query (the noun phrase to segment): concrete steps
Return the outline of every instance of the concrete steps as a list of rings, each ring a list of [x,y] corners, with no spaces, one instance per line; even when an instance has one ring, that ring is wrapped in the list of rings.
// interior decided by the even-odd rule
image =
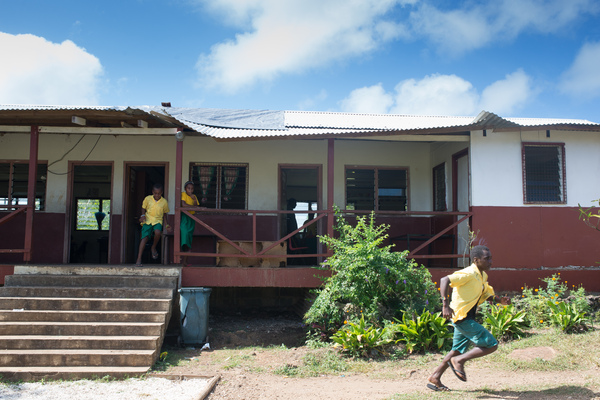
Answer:
[[[60,266],[16,266],[14,275],[5,277],[5,287],[0,288],[0,375],[6,379],[30,380],[45,379],[73,379],[109,376],[117,378],[129,376],[138,376],[148,371],[157,360],[171,313],[172,301],[179,282],[180,267],[82,266]]]

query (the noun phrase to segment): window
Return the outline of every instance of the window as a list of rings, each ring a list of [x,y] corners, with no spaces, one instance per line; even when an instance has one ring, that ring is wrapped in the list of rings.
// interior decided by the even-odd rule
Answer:
[[[108,231],[110,227],[110,199],[77,199],[77,213],[76,230],[92,230],[99,231],[97,230]]]
[[[524,143],[522,151],[524,198],[524,203],[566,203],[566,188],[565,167],[564,144],[552,144]]]
[[[346,167],[346,208],[357,210],[394,211],[407,211],[407,190],[408,174],[407,170],[398,168],[394,169],[388,168],[366,167]]]
[[[194,193],[196,194],[202,207],[221,209],[247,209],[247,194],[248,166],[245,164],[222,164],[194,163],[191,165],[190,176],[195,185]]]
[[[446,180],[445,163],[443,163],[433,168],[433,197],[434,211],[447,211],[446,196]]]
[[[27,205],[28,178],[29,172],[29,165],[27,161],[12,161],[8,162],[0,162],[0,205]],[[46,178],[47,172],[47,164],[38,164],[37,169],[35,189],[35,210],[44,210],[45,206]]]

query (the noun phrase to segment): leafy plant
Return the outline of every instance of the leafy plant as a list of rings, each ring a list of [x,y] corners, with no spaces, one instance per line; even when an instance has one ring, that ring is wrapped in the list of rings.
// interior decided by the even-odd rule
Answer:
[[[581,220],[588,226],[599,231],[600,231],[600,207],[596,207],[592,206],[588,208],[583,208],[579,203],[578,205],[580,213],[579,218]],[[600,199],[592,200],[592,203],[597,202],[599,206],[600,206]]]
[[[589,305],[586,298],[585,288],[580,287],[576,289],[574,285],[571,290],[568,289],[567,282],[561,282],[560,272],[545,278],[541,279],[546,285],[546,287],[531,288],[527,287],[523,288],[522,297],[515,302],[518,308],[526,311],[526,319],[530,324],[535,325],[543,324],[547,319],[549,312],[548,302],[567,301],[576,305],[579,310],[585,312],[589,312]]]
[[[550,308],[551,312],[549,317],[553,325],[559,327],[563,332],[568,333],[587,331],[587,323],[586,313],[578,310],[576,305],[563,302],[556,302],[548,301],[548,307]]]
[[[338,237],[321,237],[322,241],[333,251],[333,255],[326,260],[319,269],[331,270],[331,276],[324,278],[324,285],[315,291],[317,295],[311,307],[303,318],[314,334],[319,333],[326,338],[339,329],[345,320],[356,322],[362,317],[370,325],[380,326],[384,320],[390,320],[401,316],[402,310],[419,314],[425,309],[434,309],[439,306],[439,295],[427,269],[406,258],[408,252],[391,252],[392,245],[383,246],[388,235],[384,233],[388,229],[388,225],[376,225],[374,213],[367,217],[357,217],[355,227],[351,226],[337,211],[336,229]]]
[[[506,340],[525,337],[526,333],[522,330],[530,326],[526,319],[526,312],[523,310],[518,310],[512,305],[491,305],[481,308],[483,316],[483,326],[491,332],[494,337]]]
[[[373,350],[377,350],[391,343],[392,341],[387,332],[387,328],[378,328],[366,323],[363,316],[358,323],[346,322],[344,326],[333,335],[330,339],[335,343],[333,347],[342,347],[342,351],[357,356],[368,356]]]
[[[422,314],[412,319],[408,313],[404,313],[401,320],[392,326],[399,337],[398,342],[403,342],[410,353],[435,349],[440,350],[451,344],[453,334],[448,328],[448,323],[446,319],[442,317],[440,312],[432,314],[426,309]]]

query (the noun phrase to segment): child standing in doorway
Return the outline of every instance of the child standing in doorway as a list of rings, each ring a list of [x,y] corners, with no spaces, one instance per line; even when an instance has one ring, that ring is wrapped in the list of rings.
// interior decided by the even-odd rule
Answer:
[[[152,195],[148,195],[144,200],[142,206],[142,214],[140,217],[140,223],[142,226],[141,240],[137,257],[136,266],[142,266],[142,257],[144,249],[149,238],[153,237],[153,241],[151,249],[152,258],[156,260],[158,256],[157,246],[161,237],[163,222],[167,231],[170,232],[171,228],[167,223],[166,216],[169,211],[168,202],[162,196],[164,187],[160,184],[154,184],[152,191]]]

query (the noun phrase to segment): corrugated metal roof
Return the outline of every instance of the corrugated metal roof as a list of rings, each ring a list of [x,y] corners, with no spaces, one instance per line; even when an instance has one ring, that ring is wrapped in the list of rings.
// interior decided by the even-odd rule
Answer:
[[[326,128],[351,129],[382,130],[404,130],[425,129],[462,126],[470,125],[473,121],[473,117],[428,116],[405,115],[389,114],[369,114],[322,112],[292,111],[285,111],[285,124],[289,127],[303,127]]]
[[[346,135],[350,136],[375,134],[392,135],[397,132],[403,132],[415,134],[453,134],[461,130],[489,129],[504,130],[556,126],[562,129],[592,128],[592,130],[600,130],[600,124],[586,120],[546,118],[505,118],[483,110],[477,117],[429,116],[386,114],[366,114],[331,112],[214,109],[143,106],[126,107],[118,106],[84,106],[0,105],[0,111],[56,111],[81,110],[114,112],[143,117],[144,115],[177,124],[203,135],[223,140],[239,140],[251,138]]]

